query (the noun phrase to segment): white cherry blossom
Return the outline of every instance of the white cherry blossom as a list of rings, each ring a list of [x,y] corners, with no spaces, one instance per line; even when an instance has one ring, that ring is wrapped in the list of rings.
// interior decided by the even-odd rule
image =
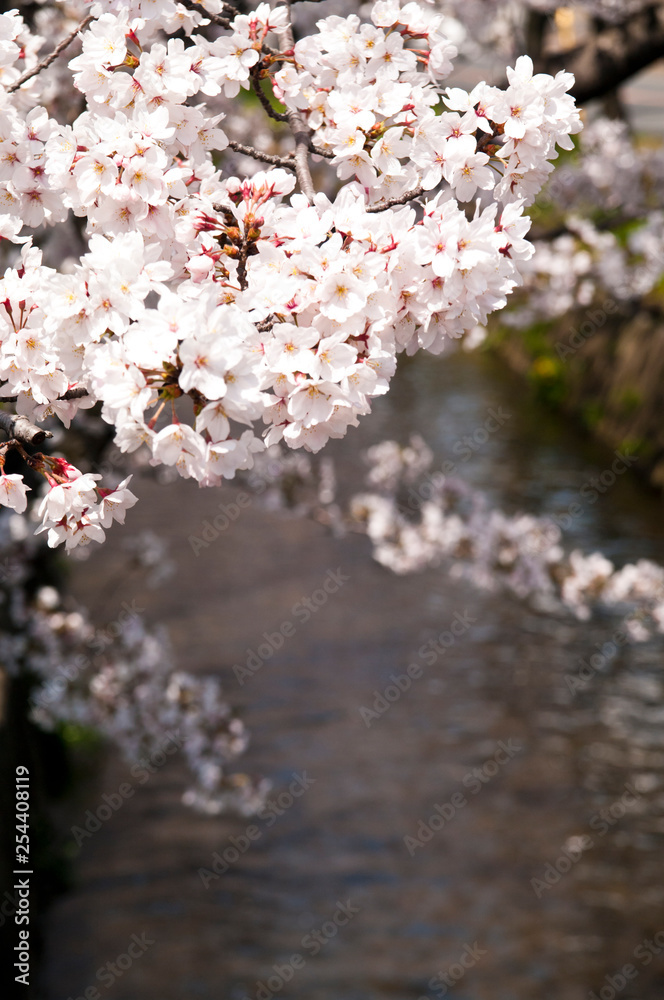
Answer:
[[[39,422],[49,417],[69,425],[79,408],[98,403],[121,451],[147,450],[151,459],[209,486],[251,465],[264,440],[317,451],[370,411],[373,399],[387,391],[399,352],[442,351],[447,341],[479,327],[519,283],[532,251],[524,210],[579,126],[566,75],[537,76],[526,58],[509,71],[506,92],[482,83],[469,92],[441,87],[457,51],[442,14],[414,3],[378,0],[367,24],[356,14],[325,17],[280,60],[273,56],[287,26],[288,10],[264,4],[201,32],[206,13],[182,9],[174,0],[97,0],[68,69],[80,110],[64,122],[39,102],[41,75],[23,93],[4,90],[39,47],[17,15],[0,15],[0,39],[6,35],[6,66],[0,79],[0,234],[23,248],[0,282],[0,395],[16,399],[16,411]],[[274,166],[237,178],[225,168],[226,151],[246,148],[232,137],[238,122],[218,105],[259,84],[284,104],[296,135],[307,136],[307,155],[343,182],[334,199],[303,186],[302,163],[287,155]],[[41,514],[50,544],[101,540],[113,514],[128,509],[126,483],[113,493],[79,475],[79,486],[52,481]],[[71,212],[82,220],[87,247],[60,272],[45,266],[30,237],[40,227],[57,228]],[[484,201],[467,214],[464,208],[481,190]],[[208,0],[205,9],[220,14],[222,0]],[[49,457],[36,463],[48,481]],[[410,203],[428,191],[418,213]]]

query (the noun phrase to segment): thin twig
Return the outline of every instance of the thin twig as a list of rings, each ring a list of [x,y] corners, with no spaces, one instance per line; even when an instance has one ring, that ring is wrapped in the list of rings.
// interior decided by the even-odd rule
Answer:
[[[181,5],[193,12],[198,13],[204,17],[208,18],[211,22],[221,27],[228,29],[232,28],[232,22],[228,19],[208,11],[199,3],[194,0],[177,0]],[[235,17],[238,12],[224,4],[224,9],[232,12]]]
[[[85,29],[90,22],[94,19],[93,15],[87,15],[71,33],[58,44],[48,56],[43,59],[34,67],[26,72],[13,84],[7,88],[7,93],[11,93],[17,90],[28,80],[36,75],[51,64],[69,45],[80,32]]]
[[[245,236],[242,240],[238,262],[237,275],[241,290],[245,291],[248,286],[247,275],[247,260],[249,247],[249,243]]]
[[[366,208],[366,213],[375,213],[383,211],[391,207],[405,204],[411,200],[420,196],[424,193],[424,189],[420,185],[419,187],[409,191],[399,196],[384,200],[372,206]]]
[[[324,158],[332,159],[336,156],[332,151],[324,149],[315,145],[312,140],[309,140],[308,147],[309,151]]]
[[[82,387],[78,387],[67,390],[63,395],[59,397],[53,402],[68,401],[81,398],[88,396],[88,390]],[[0,403],[16,403],[19,397],[17,396],[11,396],[7,397],[0,397]]]
[[[315,191],[309,167],[308,157],[311,132],[299,111],[292,109],[287,109],[288,122],[295,140],[295,169],[300,188],[310,203],[314,200]],[[295,45],[290,16],[290,0],[281,0],[287,9],[288,19],[286,27],[277,33],[281,47],[285,53],[293,50]]]
[[[287,157],[282,157],[266,153],[249,146],[240,143],[229,139],[228,146],[235,151],[262,161],[271,164],[291,169],[295,169],[295,160],[293,154]]]
[[[207,18],[213,23],[218,26],[230,30],[234,27],[232,21],[239,15],[239,11],[228,4],[224,4],[224,9],[228,14],[232,15],[232,20],[210,12],[200,3],[195,0],[177,0],[186,8]],[[261,46],[261,51],[264,55],[268,55],[277,61],[281,58],[281,54],[269,46],[265,42]]]
[[[276,111],[272,106],[267,96],[261,87],[257,72],[251,71],[251,80],[252,88],[269,117],[277,121],[283,122],[288,121],[288,113]],[[252,70],[256,70],[255,66]],[[261,65],[256,63],[256,66]]]
[[[34,445],[38,445],[48,438],[53,438],[53,433],[35,425],[30,422],[27,417],[0,411],[0,427],[7,435],[8,439],[13,439],[25,444]]]

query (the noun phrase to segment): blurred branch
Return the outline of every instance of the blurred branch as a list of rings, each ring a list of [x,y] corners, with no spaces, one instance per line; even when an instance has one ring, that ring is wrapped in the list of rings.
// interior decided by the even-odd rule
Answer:
[[[638,72],[664,56],[664,3],[654,3],[618,24],[599,22],[596,33],[585,43],[570,51],[534,59],[536,71],[554,74],[563,69],[574,74],[576,82],[570,91],[579,104],[603,97]]]
[[[530,9],[527,13],[524,34],[525,50],[536,63],[540,61],[543,49],[548,24],[550,19],[547,15],[539,11]]]

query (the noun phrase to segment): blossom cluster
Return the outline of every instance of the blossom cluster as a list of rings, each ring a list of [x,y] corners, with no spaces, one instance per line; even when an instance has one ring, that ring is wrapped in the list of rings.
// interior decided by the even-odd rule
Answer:
[[[361,24],[358,15],[319,22],[320,33],[295,44],[294,63],[275,74],[276,94],[291,108],[303,111],[315,137],[316,147],[331,153],[339,178],[352,178],[355,185],[374,199],[401,194],[419,186],[428,192],[445,180],[458,202],[470,202],[479,189],[491,191],[498,202],[530,201],[553,168],[549,160],[557,156],[554,148],[572,149],[570,134],[579,128],[573,99],[566,93],[574,78],[562,71],[555,77],[533,73],[532,59],[523,55],[507,73],[509,85],[505,91],[480,83],[470,93],[460,88],[447,88],[441,99],[436,86],[449,74],[457,49],[440,31],[444,18],[411,2],[401,9],[398,0],[380,0],[372,9],[372,25]],[[406,46],[411,38],[424,48]]]
[[[41,502],[38,511],[42,521],[36,533],[48,531],[47,539],[49,546],[54,547],[64,540],[67,550],[91,540],[104,541],[104,529],[108,529],[114,521],[124,523],[126,510],[134,505],[138,499],[126,488],[131,477],[126,478],[114,488],[99,488],[95,482],[101,478],[98,474],[83,474],[73,466],[61,459],[51,461],[47,477],[50,487]],[[17,510],[17,504],[7,504]]]
[[[99,642],[84,613],[64,611],[57,603],[53,608],[39,608],[45,598],[54,602],[55,594],[41,592],[26,624],[28,634],[41,644],[41,656],[31,652],[30,663],[43,680],[33,693],[33,720],[46,729],[65,723],[91,728],[114,743],[127,761],[136,761],[160,749],[166,731],[176,731],[181,742],[183,758],[190,772],[190,782],[183,794],[183,803],[213,815],[229,809],[250,815],[259,807],[269,784],[240,773],[228,773],[228,768],[246,749],[250,740],[246,728],[225,699],[217,676],[198,676],[175,668],[167,639],[163,631],[148,629],[137,614],[128,618],[103,654],[91,655]]]
[[[660,284],[664,270],[664,214],[661,209],[664,192],[664,149],[635,145],[631,140],[625,123],[599,118],[584,128],[576,158],[557,170],[549,191],[545,188],[536,205],[542,212],[542,221],[550,214],[554,237],[547,236],[546,227],[534,242],[536,254],[522,265],[524,295],[502,317],[506,323],[523,326],[590,306],[609,297],[618,307],[640,299]]]
[[[38,516],[42,518],[40,525],[36,532],[48,531],[48,545],[54,547],[64,541],[68,550],[91,540],[104,541],[105,529],[109,529],[114,520],[124,524],[125,512],[138,500],[127,488],[131,475],[114,488],[99,488],[96,483],[101,477],[95,474],[83,474],[80,470],[61,459],[45,463],[51,467],[45,472],[50,486],[39,505]],[[27,508],[29,487],[22,476],[15,474],[3,474],[0,480],[0,504],[22,514]],[[54,474],[54,468],[58,468],[60,472]]]
[[[3,608],[3,629],[0,638],[0,658],[9,677],[20,675],[31,680],[31,718],[47,730],[64,725],[91,728],[116,744],[127,761],[135,762],[161,748],[165,731],[177,731],[190,778],[183,796],[184,803],[213,814],[230,807],[248,815],[261,805],[268,783],[231,769],[248,744],[248,733],[225,699],[218,677],[196,675],[176,669],[164,631],[148,627],[134,602],[123,602],[114,618],[102,628],[94,628],[87,610],[67,599],[52,585],[35,584],[37,566],[43,567],[44,549],[41,538],[30,533],[33,510],[22,513],[0,510],[0,603]],[[137,568],[154,567],[155,538],[132,540],[142,550],[132,559]]]
[[[433,456],[422,440],[415,437],[405,449],[393,441],[385,441],[367,451],[369,490],[352,498],[350,512],[353,519],[364,527],[373,545],[374,559],[394,572],[404,574],[447,562],[452,576],[467,578],[476,586],[493,590],[503,588],[547,611],[565,609],[581,620],[587,620],[594,610],[624,614],[627,633],[636,642],[664,632],[664,568],[645,558],[617,569],[602,553],[565,552],[560,528],[552,519],[520,513],[511,516],[491,506],[486,497],[456,477],[426,475],[426,489],[417,510],[399,503],[403,492],[417,490],[417,484],[431,468]]]
[[[256,453],[275,442],[316,452],[370,411],[372,400],[387,391],[399,351],[442,351],[448,341],[486,322],[490,313],[504,306],[532,252],[524,210],[581,124],[568,91],[571,75],[535,75],[528,57],[518,59],[505,92],[481,83],[471,92],[441,87],[456,54],[439,15],[414,3],[377,0],[366,25],[355,15],[320,19],[316,32],[292,44],[287,6],[260,3],[253,13],[226,19],[223,3],[211,2],[192,10],[176,2],[98,0],[89,6],[92,21],[79,32],[81,51],[67,64],[81,113],[66,122],[26,98],[44,88],[40,73],[19,86],[27,47],[10,42],[6,57],[11,85],[0,94],[0,182],[5,209],[0,234],[23,245],[20,261],[6,270],[0,293],[0,395],[16,402],[17,412],[38,423],[51,416],[67,425],[81,407],[99,404],[122,452],[148,447],[152,461],[209,486],[252,466]],[[254,91],[270,115],[290,123],[296,152],[279,157],[238,143],[224,131],[225,108],[243,89]],[[63,507],[62,484],[44,505],[49,544],[102,541],[108,499],[84,477],[79,500]],[[86,248],[59,271],[44,265],[32,237],[73,217],[84,219]],[[224,175],[224,150],[237,148],[275,165],[245,178]],[[336,174],[336,193],[311,190],[310,157]],[[0,15],[0,31],[19,40],[27,31],[18,13]],[[0,498],[20,495],[18,482],[0,489]],[[98,516],[91,490],[105,503]]]

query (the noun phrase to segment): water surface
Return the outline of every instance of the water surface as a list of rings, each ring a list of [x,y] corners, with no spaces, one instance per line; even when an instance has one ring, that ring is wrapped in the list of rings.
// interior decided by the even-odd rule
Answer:
[[[203,883],[199,869],[213,870],[214,856],[244,842],[250,820],[198,816],[179,806],[184,776],[177,760],[165,767],[84,845],[77,866],[80,886],[52,912],[45,1000],[79,996],[104,964],[125,950],[132,933],[146,932],[155,943],[100,995],[118,1000],[244,1000],[415,1000],[449,995],[456,1000],[613,1000],[659,1000],[664,994],[664,899],[662,845],[664,830],[664,745],[661,644],[622,646],[580,691],[568,681],[619,626],[611,617],[586,623],[537,613],[511,597],[482,593],[451,579],[444,568],[399,579],[372,561],[368,541],[356,535],[337,540],[321,525],[251,507],[197,558],[187,540],[237,487],[213,494],[185,481],[166,487],[142,478],[136,490],[146,499],[129,514],[126,532],[146,527],[169,534],[178,569],[175,578],[158,593],[139,593],[149,620],[167,620],[180,663],[188,670],[218,673],[254,736],[243,767],[273,780],[278,812],[252,822],[257,833],[224,873]],[[360,449],[377,440],[421,434],[436,452],[436,466],[458,457],[458,472],[506,510],[562,514],[589,478],[610,467],[614,456],[529,402],[523,386],[485,357],[415,359],[403,366],[392,391],[358,429],[331,447],[346,492],[361,486]],[[641,557],[664,560],[662,501],[625,475],[574,522],[570,544],[604,552],[618,564]],[[111,598],[102,586],[123,564],[113,541],[76,569],[75,583],[102,625],[136,589],[124,579]],[[288,620],[297,631],[242,687],[232,667]],[[349,579],[304,623],[297,602],[319,589],[330,569]],[[112,758],[98,785],[85,791],[82,812],[125,779],[129,766]],[[491,408],[505,415],[502,426],[464,460],[458,443],[484,425]],[[458,622],[452,646],[427,664],[419,650]],[[395,701],[395,680],[412,662],[423,671]],[[295,798],[287,789],[305,773],[312,783]]]

